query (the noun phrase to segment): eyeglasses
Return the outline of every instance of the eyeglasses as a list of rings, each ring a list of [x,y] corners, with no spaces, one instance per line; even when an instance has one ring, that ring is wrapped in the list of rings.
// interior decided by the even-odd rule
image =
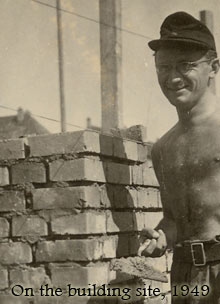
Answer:
[[[204,62],[209,62],[212,60],[210,59],[208,60],[199,61],[191,62],[179,62],[174,65],[168,64],[156,64],[156,70],[158,74],[165,74],[170,73],[173,67],[174,66],[178,72],[182,74],[186,74],[188,73],[200,64]]]

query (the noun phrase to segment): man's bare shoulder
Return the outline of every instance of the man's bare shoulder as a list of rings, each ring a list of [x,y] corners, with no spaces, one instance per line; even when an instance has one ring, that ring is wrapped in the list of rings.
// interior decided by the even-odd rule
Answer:
[[[158,140],[155,142],[152,148],[151,155],[152,155],[152,159],[159,158],[160,153],[161,154],[164,147],[167,146],[168,142],[174,137],[174,133],[175,135],[178,128],[178,124],[176,124]]]

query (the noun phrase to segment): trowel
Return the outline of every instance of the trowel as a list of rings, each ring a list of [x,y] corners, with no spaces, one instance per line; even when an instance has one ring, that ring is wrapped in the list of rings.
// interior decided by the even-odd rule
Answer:
[[[164,273],[157,269],[153,266],[153,258],[149,258],[147,257],[141,256],[141,254],[145,248],[149,245],[150,241],[151,240],[146,240],[139,248],[138,252],[136,257],[120,258],[113,259],[111,262],[111,269],[113,270],[122,272],[129,275],[137,278],[147,280],[145,279],[152,280],[162,282],[168,282],[168,278],[167,277]]]

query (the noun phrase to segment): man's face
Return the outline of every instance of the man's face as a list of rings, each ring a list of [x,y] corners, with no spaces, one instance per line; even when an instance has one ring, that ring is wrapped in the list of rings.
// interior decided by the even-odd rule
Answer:
[[[197,65],[192,66],[187,72],[182,73],[179,63],[186,62],[198,62],[207,60],[205,55],[204,50],[187,49],[175,48],[167,48],[162,48],[155,54],[155,60],[156,66],[161,67],[161,65],[168,65],[168,69],[165,68],[164,70],[159,68],[157,73],[160,86],[164,94],[170,102],[173,105],[180,109],[188,111],[194,107],[201,99],[201,98],[206,92],[208,88],[210,72],[211,68],[209,62],[203,62]]]

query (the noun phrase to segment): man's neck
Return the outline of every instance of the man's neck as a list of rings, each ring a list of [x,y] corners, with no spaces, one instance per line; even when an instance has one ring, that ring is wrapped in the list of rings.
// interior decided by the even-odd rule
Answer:
[[[177,109],[178,117],[179,117],[179,121],[183,126],[187,126],[198,125],[208,119],[216,110],[218,106],[217,98],[213,93],[209,92],[199,100],[199,101],[194,107],[189,110]]]

